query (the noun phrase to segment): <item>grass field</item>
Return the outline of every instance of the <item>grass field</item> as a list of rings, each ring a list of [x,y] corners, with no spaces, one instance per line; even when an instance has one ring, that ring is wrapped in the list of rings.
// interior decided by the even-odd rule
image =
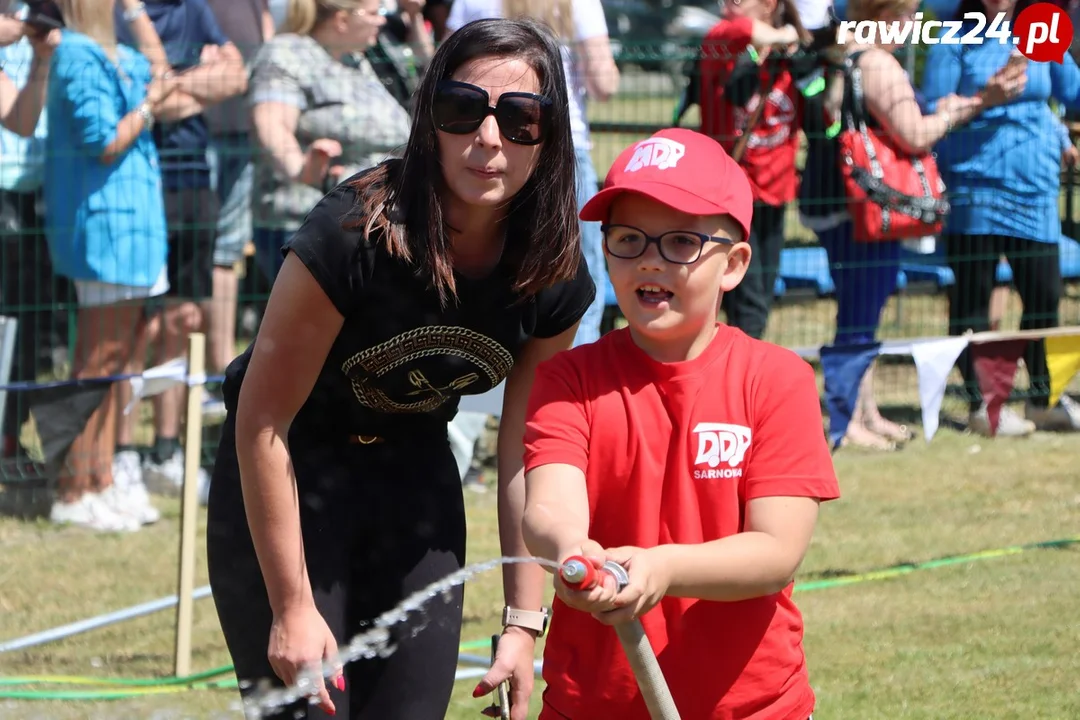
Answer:
[[[1080,627],[1073,620],[1080,545],[1066,549],[1042,550],[911,573],[897,578],[796,594],[807,623],[806,647],[821,717],[858,720],[873,718],[1075,718],[1080,712],[1075,678],[1080,670]],[[986,441],[944,429],[930,446],[918,441],[900,453],[884,455],[842,451],[835,458],[844,498],[826,507],[799,581],[951,555],[1076,535],[1080,500],[1080,438],[1040,434],[1024,441]],[[0,632],[8,639],[170,594],[175,590],[178,526],[176,503],[168,502],[161,524],[128,537],[102,537],[7,519],[0,520]],[[44,674],[163,678],[172,670],[173,612],[164,612],[47,645],[0,655],[0,676]],[[16,718],[238,717],[232,691],[204,690],[115,702],[0,701],[0,717]],[[501,598],[497,572],[471,581],[466,592],[464,640],[481,639],[497,629]],[[470,563],[498,556],[494,494],[468,494]],[[209,599],[196,601],[193,666],[198,671],[229,663]],[[459,682],[448,718],[475,718],[481,705],[469,697],[473,682]],[[206,584],[205,562],[200,548],[198,585]]]

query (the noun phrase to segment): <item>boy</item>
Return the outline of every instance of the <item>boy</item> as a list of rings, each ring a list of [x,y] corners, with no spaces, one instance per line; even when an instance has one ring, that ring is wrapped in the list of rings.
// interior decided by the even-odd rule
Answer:
[[[545,692],[541,720],[602,718],[648,720],[648,713],[612,625],[640,617],[682,717],[697,720],[806,720],[815,708],[802,649],[802,617],[791,599],[792,579],[809,544],[821,502],[840,495],[822,425],[814,372],[798,355],[716,322],[721,296],[739,284],[750,260],[752,193],[745,174],[714,139],[687,129],[666,129],[624,151],[613,165],[602,191],[582,209],[582,220],[603,222],[609,272],[618,303],[630,326],[557,356],[539,367],[527,416],[525,465],[527,498],[523,531],[531,553],[561,562],[582,553],[598,565],[610,558],[626,566],[631,583],[617,595],[611,582],[590,591],[571,592],[556,575],[556,600],[544,657]]]

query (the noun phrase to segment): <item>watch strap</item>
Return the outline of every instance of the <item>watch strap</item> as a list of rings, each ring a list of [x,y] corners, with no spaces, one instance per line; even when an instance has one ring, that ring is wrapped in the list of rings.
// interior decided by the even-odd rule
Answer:
[[[506,606],[503,611],[503,625],[519,627],[535,631],[541,636],[545,633],[549,616],[547,610],[535,611],[522,610],[513,608]]]

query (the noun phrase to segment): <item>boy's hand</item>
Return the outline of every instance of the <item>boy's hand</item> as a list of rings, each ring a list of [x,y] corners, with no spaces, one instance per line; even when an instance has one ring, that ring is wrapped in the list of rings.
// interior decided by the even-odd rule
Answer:
[[[630,582],[613,600],[614,609],[604,612],[594,613],[594,617],[600,622],[609,625],[617,625],[639,618],[658,604],[666,594],[671,582],[667,570],[667,566],[658,556],[655,548],[649,549],[627,546],[607,550],[605,559],[617,562],[627,570]]]
[[[613,601],[618,591],[616,580],[608,573],[601,571],[599,575],[600,581],[595,587],[589,590],[573,590],[564,583],[560,572],[554,573],[554,585],[557,597],[570,607],[588,613],[598,613],[616,608]],[[587,559],[599,571],[606,559],[606,551],[595,541],[587,540],[581,543],[580,548],[563,554],[561,561],[573,555],[579,555]]]

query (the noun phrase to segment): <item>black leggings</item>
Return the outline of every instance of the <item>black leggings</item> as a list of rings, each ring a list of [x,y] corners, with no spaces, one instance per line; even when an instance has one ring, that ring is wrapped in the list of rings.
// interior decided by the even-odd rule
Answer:
[[[290,448],[300,495],[300,513],[304,550],[315,602],[342,649],[365,625],[412,593],[462,567],[465,559],[465,512],[457,466],[445,436],[354,446],[344,438],[302,437],[290,434]],[[454,683],[461,629],[463,590],[458,586],[447,601],[433,600],[393,636],[398,649],[386,659],[354,661],[345,667],[346,692],[329,688],[339,718],[371,720],[440,720],[445,717]],[[272,613],[245,517],[235,446],[234,421],[230,414],[224,426],[211,485],[208,512],[208,571],[217,612],[241,687],[266,679],[281,688],[267,658]],[[329,718],[320,708],[300,701],[274,717],[291,718]]]
[[[1049,328],[1059,326],[1059,308],[1063,290],[1058,245],[1055,241],[1046,243],[999,235],[958,235],[944,235],[949,265],[957,280],[950,289],[949,334],[959,335],[969,330],[977,332],[990,330],[989,308],[995,281],[995,274],[1001,254],[1006,257],[1012,270],[1013,282],[1024,306],[1019,328],[1024,330]],[[1030,398],[1035,406],[1046,407],[1049,396],[1049,379],[1044,340],[1029,342],[1025,355],[1025,362],[1031,381]],[[965,349],[958,358],[958,366],[964,379],[972,411],[981,405],[981,396],[970,353]]]

